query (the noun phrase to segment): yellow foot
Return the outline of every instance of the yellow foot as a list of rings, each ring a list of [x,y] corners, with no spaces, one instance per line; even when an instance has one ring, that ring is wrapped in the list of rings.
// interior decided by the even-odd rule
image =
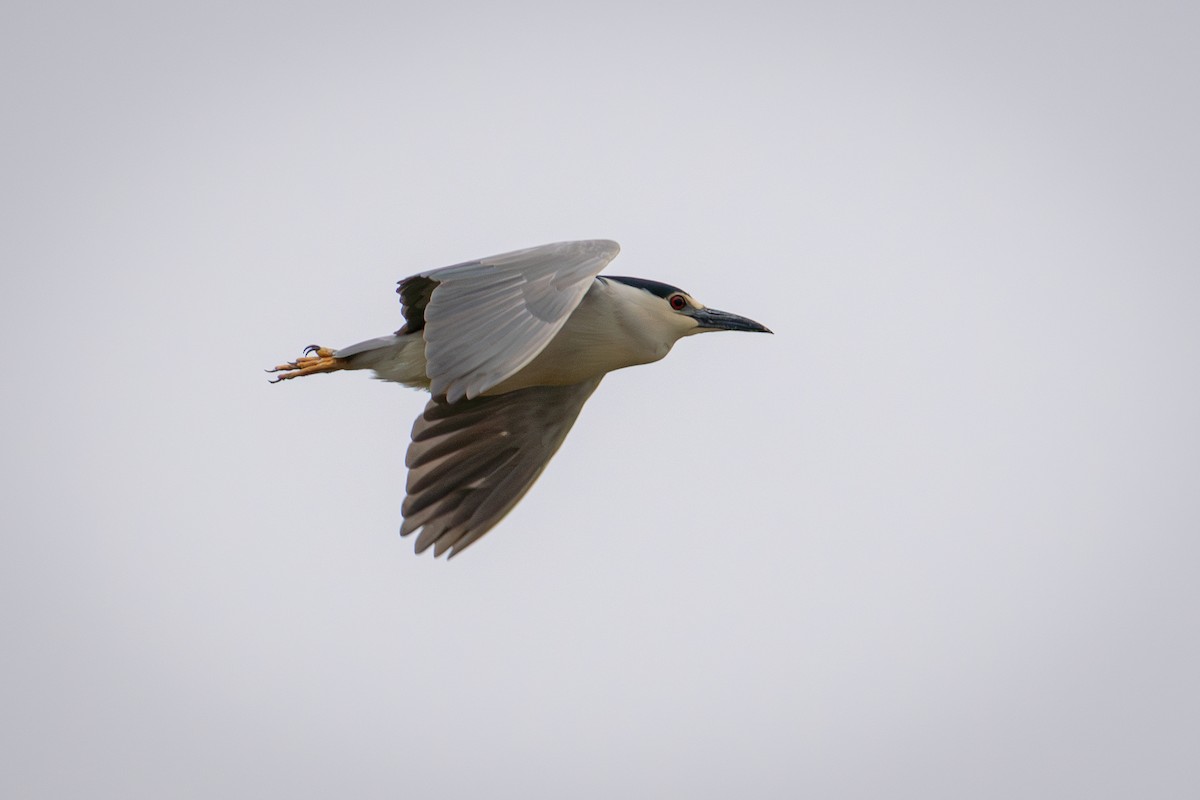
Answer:
[[[305,348],[303,356],[285,364],[279,365],[267,371],[268,373],[281,373],[270,381],[276,383],[285,380],[317,373],[338,371],[346,368],[344,360],[333,357],[334,350],[315,345],[311,345]]]

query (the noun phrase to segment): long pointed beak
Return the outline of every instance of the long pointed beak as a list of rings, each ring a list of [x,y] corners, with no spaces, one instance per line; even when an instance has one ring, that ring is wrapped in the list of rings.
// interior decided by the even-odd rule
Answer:
[[[710,308],[696,309],[692,314],[702,331],[716,331],[720,330],[773,333],[764,325],[744,317],[727,312]]]

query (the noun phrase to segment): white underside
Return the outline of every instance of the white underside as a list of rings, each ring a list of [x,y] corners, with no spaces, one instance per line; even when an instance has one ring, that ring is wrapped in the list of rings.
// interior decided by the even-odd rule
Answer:
[[[670,320],[669,326],[653,316],[662,314],[661,301],[643,291],[616,282],[596,281],[555,337],[523,367],[482,394],[496,395],[534,386],[559,386],[579,384],[617,369],[656,361],[664,357],[678,338],[694,330],[694,323],[679,317]],[[334,355],[347,361],[347,369],[373,369],[378,378],[416,388],[428,389],[431,384],[425,353],[425,339],[419,333],[386,336],[358,343],[337,351]]]

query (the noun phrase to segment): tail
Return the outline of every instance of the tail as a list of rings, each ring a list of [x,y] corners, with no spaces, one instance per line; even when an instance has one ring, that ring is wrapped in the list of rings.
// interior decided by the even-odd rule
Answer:
[[[344,361],[346,369],[373,369],[379,379],[400,383],[415,388],[428,388],[430,384],[426,371],[423,336],[419,333],[395,334],[363,341],[338,350],[334,353],[335,357]]]

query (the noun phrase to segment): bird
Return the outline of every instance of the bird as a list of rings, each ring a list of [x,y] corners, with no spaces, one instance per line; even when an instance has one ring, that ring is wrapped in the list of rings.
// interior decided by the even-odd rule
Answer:
[[[551,243],[424,271],[398,282],[404,325],[394,333],[337,349],[309,345],[298,358],[270,369],[274,382],[345,370],[373,370],[377,378],[430,392],[431,397],[413,426],[405,461],[408,471],[400,535],[416,534],[415,553],[434,547],[434,556],[456,556],[496,526],[526,494],[562,444],[582,408],[607,372],[662,360],[680,338],[705,332],[736,331],[771,333],[762,323],[704,306],[682,289],[655,280],[599,274],[619,254],[619,244],[608,239]]]

